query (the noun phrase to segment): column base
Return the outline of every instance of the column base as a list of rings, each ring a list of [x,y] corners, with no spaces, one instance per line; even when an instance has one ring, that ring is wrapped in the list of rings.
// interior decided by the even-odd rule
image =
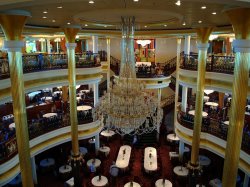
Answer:
[[[190,187],[194,187],[198,184],[201,184],[201,180],[202,170],[199,164],[193,164],[189,161],[187,165],[188,170],[189,168],[189,173],[188,177],[189,176],[188,180],[189,184]]]
[[[77,187],[82,187],[82,180],[80,174],[80,167],[82,164],[84,160],[83,159],[82,155],[80,154],[78,155],[71,155],[70,161],[72,169],[72,174],[74,178],[74,186]]]

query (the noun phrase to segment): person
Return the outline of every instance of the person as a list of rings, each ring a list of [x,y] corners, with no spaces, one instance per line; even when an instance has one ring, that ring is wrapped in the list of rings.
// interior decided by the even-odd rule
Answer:
[[[109,172],[112,177],[117,177],[119,172],[119,170],[114,161],[113,160],[111,167],[110,165],[110,169]]]
[[[95,161],[96,160],[93,160],[90,166],[90,170],[93,174],[94,173],[96,172]]]
[[[137,143],[138,139],[137,140],[137,135],[134,135],[132,145],[135,145]]]

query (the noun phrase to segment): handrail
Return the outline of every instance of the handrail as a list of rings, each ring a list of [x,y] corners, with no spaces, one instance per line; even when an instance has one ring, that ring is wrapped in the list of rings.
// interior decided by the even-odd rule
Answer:
[[[47,118],[49,119],[44,118],[33,120],[28,124],[29,139],[31,140],[46,133],[62,128],[68,126],[70,126],[70,117],[69,112],[65,112],[67,113],[57,113],[57,117],[55,118]],[[13,136],[6,141],[2,142],[1,141],[0,148],[0,164],[1,164],[7,161],[15,156],[18,153],[16,139],[15,133]],[[87,124],[93,122],[92,112],[92,108],[86,112],[78,112],[78,124],[80,125]]]
[[[209,72],[215,72],[229,74],[233,74],[234,68],[234,56],[228,56],[214,55],[210,55],[207,57],[206,64],[206,71]],[[196,70],[197,72],[198,62],[198,55],[183,55],[181,59],[180,68],[185,69],[192,70]]]
[[[57,69],[66,69],[68,68],[67,55],[65,54],[31,54],[27,55],[23,55],[22,59],[23,65],[23,72],[26,73],[36,72],[41,71],[45,71]],[[94,56],[84,56],[83,54],[79,53],[75,55],[76,63],[76,68],[89,68],[102,66],[99,59],[98,54],[91,54]],[[8,59],[6,58],[1,58],[0,61],[0,79],[5,79],[10,77]]]
[[[204,132],[211,134],[217,137],[226,141],[227,141],[227,137],[228,125],[226,125],[221,121],[217,119],[209,117],[205,117],[207,118],[203,118],[202,124],[201,131]],[[193,120],[193,116],[187,113],[186,113],[179,111],[177,117],[179,124],[189,129],[193,130],[194,121]],[[241,149],[250,155],[250,132],[245,130],[244,132],[243,130],[242,143]]]

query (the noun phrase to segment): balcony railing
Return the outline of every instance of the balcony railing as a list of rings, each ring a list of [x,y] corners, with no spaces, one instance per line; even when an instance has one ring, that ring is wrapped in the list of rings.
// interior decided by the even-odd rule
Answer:
[[[70,117],[69,112],[65,113],[60,113],[60,112],[55,116],[50,118],[46,118],[34,119],[28,123],[29,140],[30,139],[31,140],[46,133],[65,127],[70,125]],[[0,164],[1,164],[7,161],[13,157],[18,153],[16,139],[15,133],[15,129],[11,130],[11,135],[9,132],[9,138],[5,141],[0,142]],[[92,109],[89,109],[91,110],[78,112],[77,116],[78,118],[78,124],[82,125],[83,124],[87,124],[93,122],[92,113]]]
[[[23,72],[25,73],[29,73],[41,71],[45,71],[57,69],[66,69],[68,68],[67,55],[65,54],[34,54],[30,55],[25,55],[22,57],[23,67]],[[100,61],[98,54],[87,55],[85,54],[76,54],[75,56],[76,64],[76,68],[88,68],[101,66]],[[6,58],[1,58],[0,61],[0,79],[10,78],[8,58]]]
[[[217,137],[226,141],[227,141],[227,137],[228,125],[225,124],[217,119],[208,117],[204,118],[203,117],[201,131],[207,133],[211,134]],[[178,113],[178,119],[177,117],[179,124],[189,129],[193,130],[194,121],[194,116],[191,115],[187,113],[181,112]],[[242,138],[242,142],[241,149],[247,153],[248,154],[250,154],[250,131],[245,129],[244,129]]]
[[[207,57],[206,64],[206,71],[209,72],[215,72],[229,74],[233,74],[234,68],[234,56],[224,56],[214,55],[210,55]],[[190,55],[183,55],[181,60],[180,67],[180,68],[185,69],[192,70],[196,70],[197,72],[198,62],[198,56],[197,54],[194,54]]]

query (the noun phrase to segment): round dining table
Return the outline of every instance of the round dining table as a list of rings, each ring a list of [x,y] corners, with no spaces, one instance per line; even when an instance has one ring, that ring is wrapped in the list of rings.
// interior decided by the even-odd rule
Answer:
[[[190,110],[188,113],[188,114],[193,115],[195,115],[195,110]],[[203,117],[207,117],[208,115],[208,113],[203,111],[202,114]]]
[[[81,106],[77,106],[77,111],[86,111],[92,109],[92,107],[88,105],[83,105]]]
[[[101,135],[105,137],[111,137],[116,133],[114,131],[110,130],[105,130],[101,132]]]
[[[168,180],[164,179],[158,179],[155,183],[155,187],[172,187],[172,183]]]
[[[110,147],[106,146],[101,146],[99,149],[99,151],[103,153],[107,156],[108,155],[110,151]]]
[[[55,164],[55,160],[52,158],[47,158],[40,161],[40,166],[43,167],[48,167],[56,165]]]
[[[209,166],[211,164],[211,160],[206,156],[202,155],[199,155],[199,162],[201,166]]]
[[[101,160],[97,159],[91,159],[87,161],[87,166],[90,167],[93,163],[94,165],[96,168],[100,166],[101,164]],[[93,162],[93,161],[94,161],[95,162]]]
[[[58,113],[47,113],[42,116],[45,118],[50,118],[58,115],[56,114]]]
[[[141,187],[141,185],[139,183],[131,181],[131,182],[126,183],[124,186],[125,187]]]
[[[168,134],[167,137],[167,141],[171,142],[175,141],[179,141],[180,140],[178,136],[175,134]]]
[[[11,129],[15,128],[15,123],[11,123],[9,126],[9,129]]]
[[[188,175],[189,170],[185,167],[180,166],[176,166],[173,170],[176,175],[179,176],[183,177],[187,177]]]
[[[64,165],[59,168],[59,173],[63,174],[68,173],[72,171],[72,167],[69,165]]]
[[[93,186],[99,187],[106,186],[108,184],[108,180],[107,177],[100,175],[102,176],[96,176],[92,178],[91,182]]]

